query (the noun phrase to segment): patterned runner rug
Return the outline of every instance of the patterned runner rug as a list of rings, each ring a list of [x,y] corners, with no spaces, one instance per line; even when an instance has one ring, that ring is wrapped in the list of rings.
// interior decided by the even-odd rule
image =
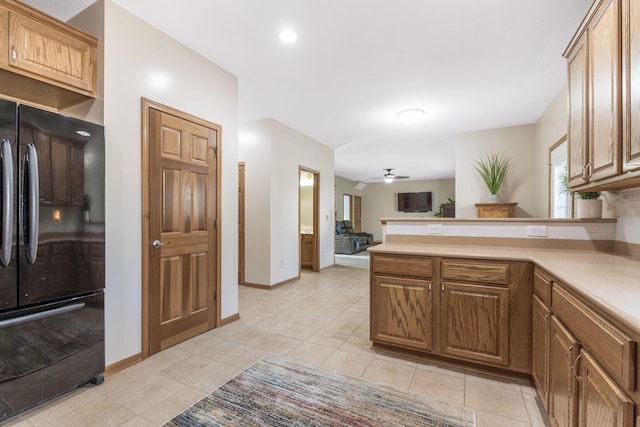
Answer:
[[[164,427],[179,426],[294,426],[414,426],[475,427],[475,412],[471,409],[421,396],[277,355],[269,355],[264,358],[167,423]]]

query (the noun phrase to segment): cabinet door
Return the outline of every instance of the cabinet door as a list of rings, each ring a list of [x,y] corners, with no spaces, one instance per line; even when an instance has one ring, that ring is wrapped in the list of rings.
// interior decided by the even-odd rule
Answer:
[[[580,380],[579,423],[579,427],[633,427],[633,418],[634,404],[615,382],[609,377],[588,352],[583,351],[579,362]]]
[[[569,122],[568,135],[568,168],[567,172],[568,186],[576,186],[587,182],[584,170],[587,163],[588,147],[588,64],[587,32],[585,32],[574,47],[568,59]]]
[[[441,292],[442,300],[440,308],[441,334],[441,353],[449,355],[499,365],[509,365],[509,345],[508,341],[509,333],[509,289],[497,286],[466,284],[443,282],[441,286]]]
[[[61,83],[81,90],[89,94],[95,93],[95,49],[86,43],[47,24],[12,11],[9,14],[9,60],[11,66],[28,73]]]
[[[372,276],[371,313],[371,340],[409,348],[431,351],[432,347],[432,281],[381,276]]]
[[[588,42],[589,76],[589,166],[588,171],[589,179],[593,181],[621,174],[621,146],[619,121],[620,117],[620,27],[619,23],[620,11],[620,0],[608,0],[602,4],[590,22],[588,30],[589,36]]]
[[[624,31],[623,36],[623,73],[622,92],[624,96],[622,107],[623,107],[623,169],[628,170],[640,169],[640,88],[637,88],[640,83],[640,3],[634,0],[623,0],[622,22]]]
[[[535,387],[539,394],[545,409],[549,411],[549,354],[550,332],[550,318],[551,312],[549,307],[538,297],[533,296],[532,319],[532,377]]]
[[[556,317],[551,316],[551,334],[549,368],[550,387],[549,392],[549,413],[554,427],[573,427],[577,426],[578,390],[577,380],[573,373],[573,362],[579,353],[580,347],[578,342]]]

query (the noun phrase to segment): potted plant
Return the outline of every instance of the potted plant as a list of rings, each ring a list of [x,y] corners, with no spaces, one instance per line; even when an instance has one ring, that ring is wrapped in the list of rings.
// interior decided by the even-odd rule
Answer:
[[[602,200],[600,199],[601,193],[600,191],[578,191],[574,192],[569,190],[568,183],[567,171],[565,167],[564,173],[560,176],[560,188],[562,192],[570,194],[575,198],[575,217],[584,219],[589,218],[601,218],[602,214]]]
[[[490,156],[485,153],[485,157],[475,161],[474,167],[478,172],[485,183],[490,192],[489,199],[490,202],[498,202],[498,192],[505,178],[511,164],[511,160],[503,154],[498,154],[492,153]]]
[[[602,192],[596,191],[594,192],[574,192],[574,196],[576,197],[576,218],[602,218],[602,201],[600,198]]]
[[[434,217],[443,218],[451,218],[455,217],[455,200],[448,198],[447,203],[440,204],[438,211],[434,213]]]

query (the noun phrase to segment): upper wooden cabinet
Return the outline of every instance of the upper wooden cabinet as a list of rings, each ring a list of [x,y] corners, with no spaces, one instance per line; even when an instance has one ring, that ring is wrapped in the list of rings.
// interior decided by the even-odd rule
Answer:
[[[607,0],[601,2],[589,19],[584,30],[565,54],[568,60],[569,116],[569,128],[568,132],[569,148],[568,185],[574,186],[618,175],[621,171],[620,98],[620,44],[621,40],[619,20],[620,14],[620,0]]]
[[[3,81],[2,90],[4,95],[60,109],[96,96],[96,58],[97,40],[88,35],[15,0],[0,0],[0,77]]]
[[[625,171],[632,171],[640,169],[640,3],[634,0],[622,0],[622,40],[623,70],[622,87],[623,99],[622,103],[623,139],[624,143],[623,152],[623,167]]]
[[[569,114],[568,133],[568,186],[575,190],[616,190],[640,186],[640,92],[636,87],[640,82],[640,4],[633,0],[596,0],[564,53],[568,63]]]

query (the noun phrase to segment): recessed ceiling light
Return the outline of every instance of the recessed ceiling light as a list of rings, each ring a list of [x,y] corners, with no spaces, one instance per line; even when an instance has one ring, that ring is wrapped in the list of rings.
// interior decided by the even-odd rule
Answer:
[[[425,113],[424,110],[418,109],[407,109],[397,113],[397,117],[401,122],[406,123],[413,123],[418,121],[423,118]]]
[[[279,35],[279,39],[284,43],[290,44],[296,42],[298,37],[297,36],[297,35],[293,30],[289,29],[284,29]]]

